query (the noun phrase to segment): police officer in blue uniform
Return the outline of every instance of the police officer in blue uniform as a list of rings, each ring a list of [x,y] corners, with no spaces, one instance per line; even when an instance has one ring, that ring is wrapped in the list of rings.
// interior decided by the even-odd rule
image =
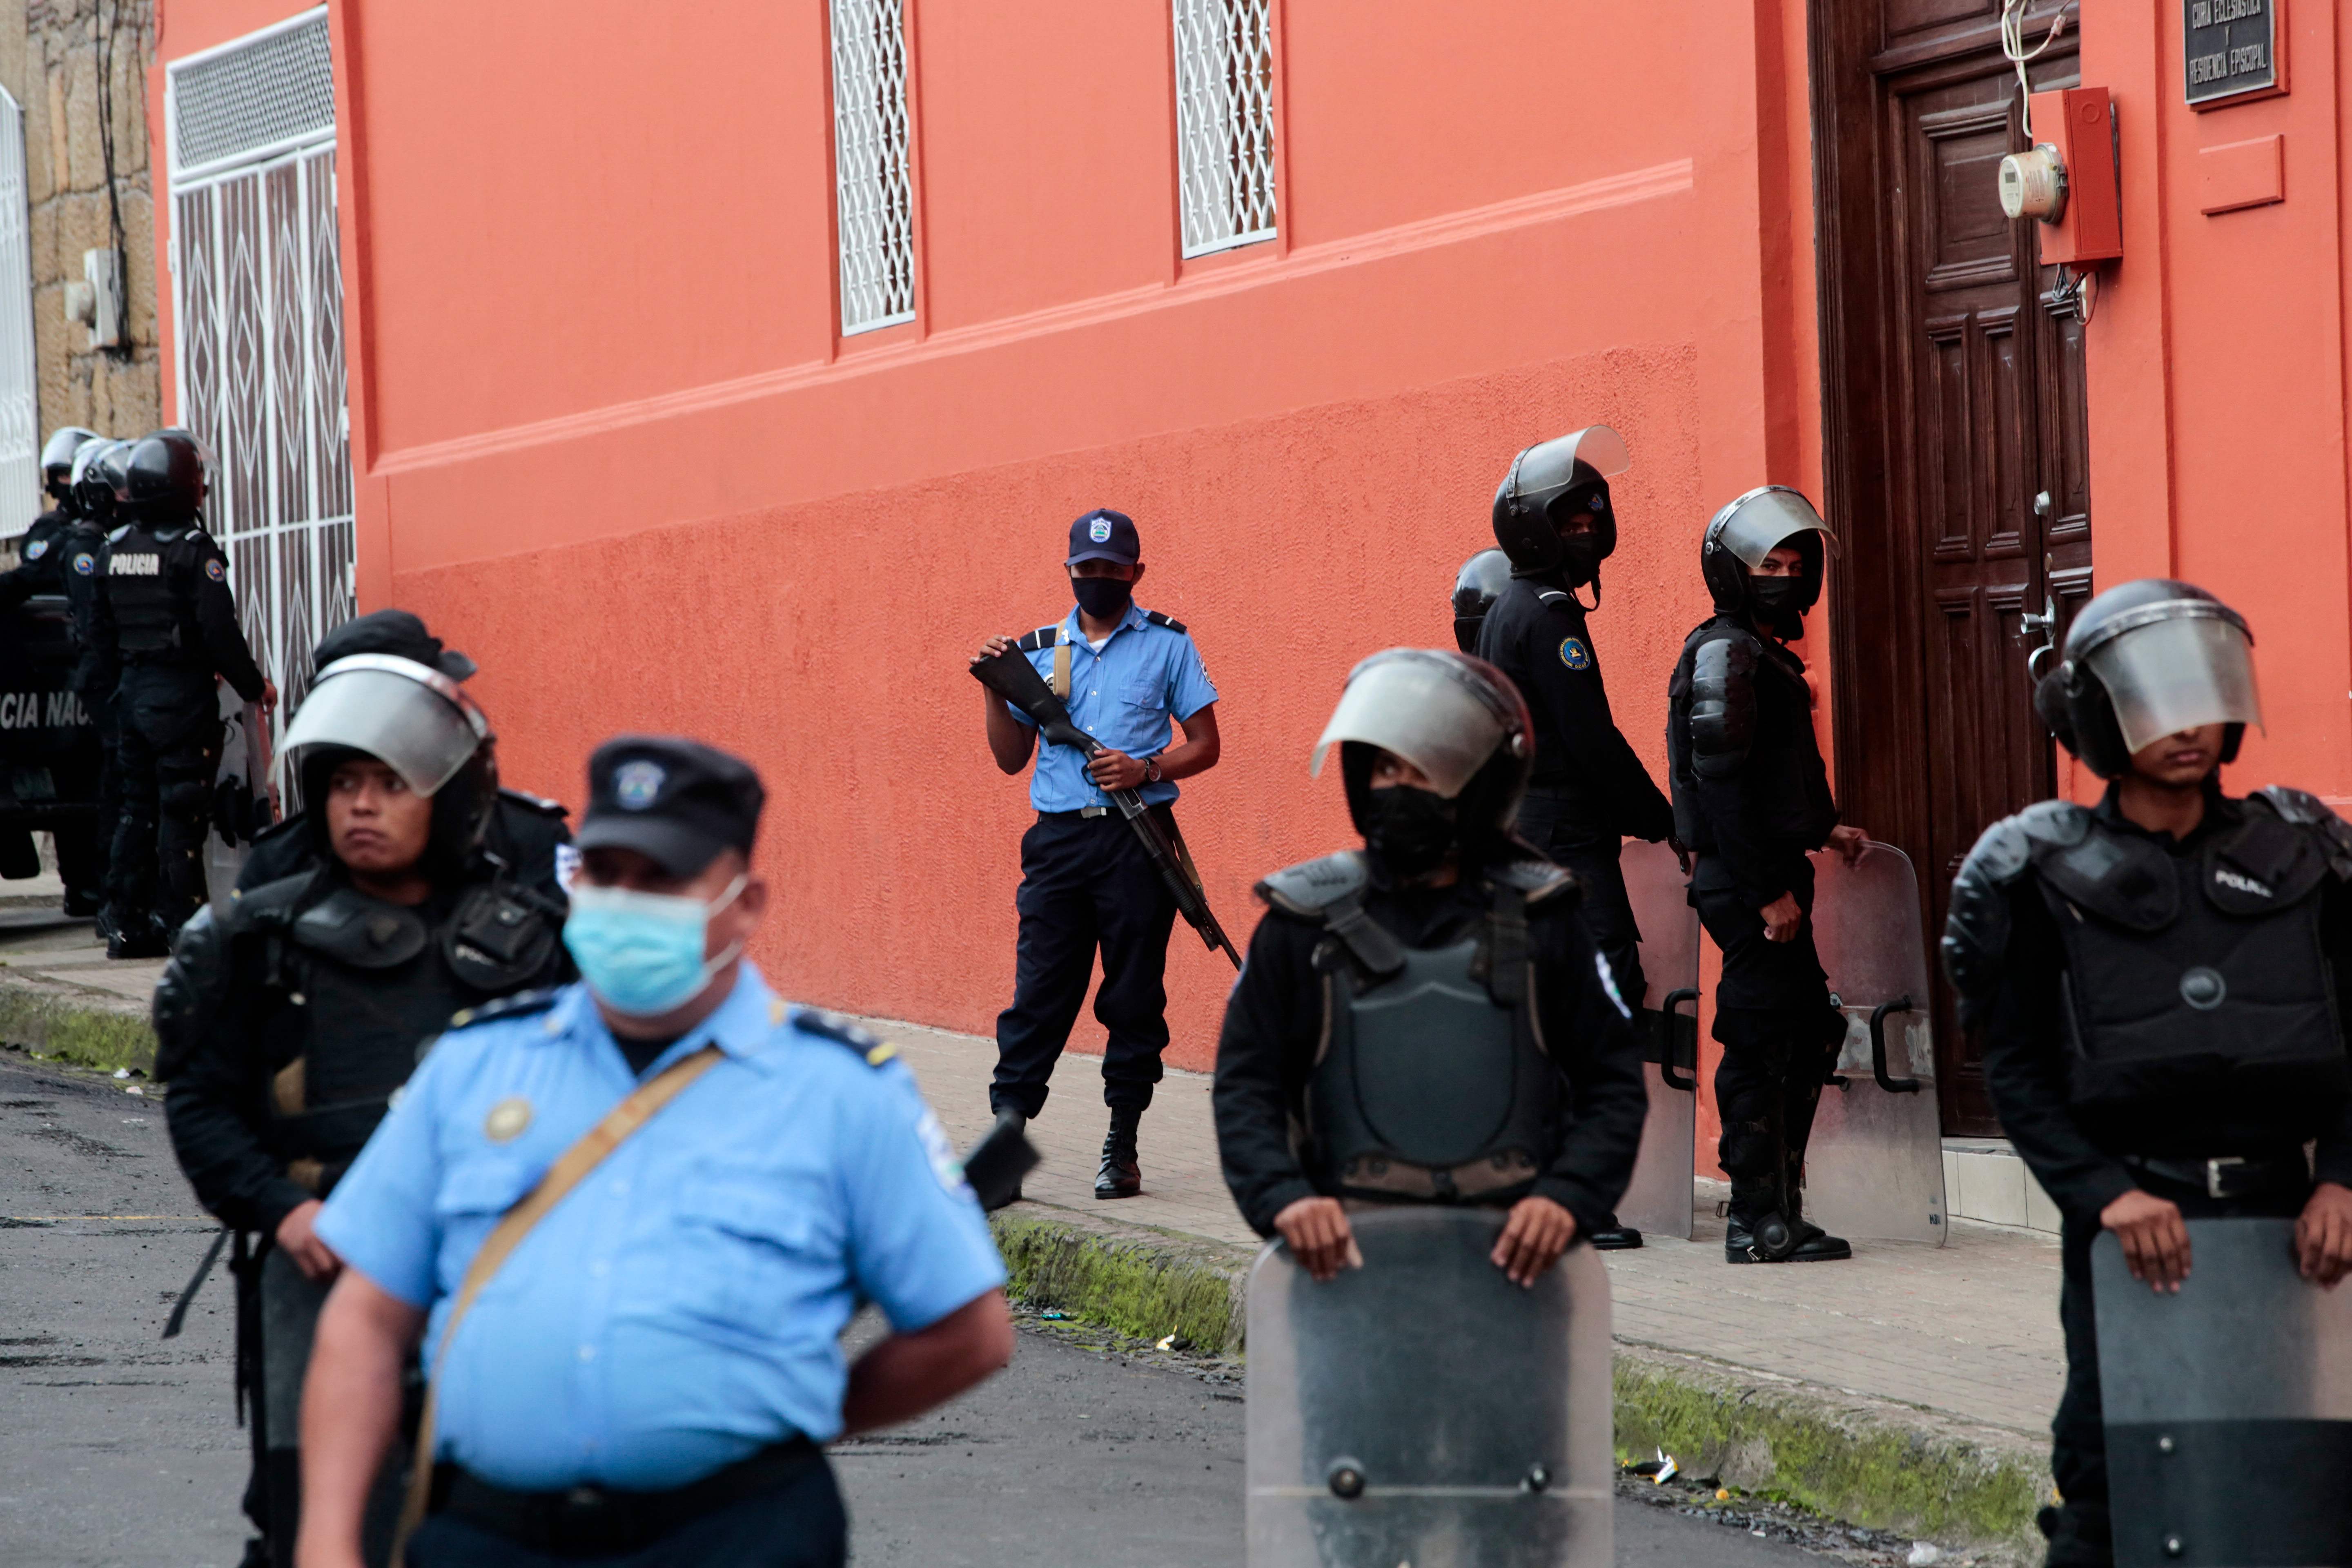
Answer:
[[[1172,835],[1176,781],[1214,767],[1221,751],[1213,687],[1184,625],[1132,601],[1144,570],[1136,524],[1118,510],[1095,509],[1072,522],[1066,566],[1077,604],[1064,620],[1013,639],[991,637],[973,662],[1018,647],[1065,700],[1075,722],[1106,748],[1090,762],[1066,746],[1037,747],[1034,724],[992,692],[985,695],[987,736],[997,766],[1016,774],[1038,750],[1030,794],[1038,818],[1024,836],[1014,1001],[998,1018],[999,1062],[991,1089],[992,1110],[1034,1119],[1046,1101],[1050,1075],[1083,1004],[1097,950],[1104,969],[1094,1013],[1108,1033],[1102,1074],[1111,1119],[1094,1194],[1108,1200],[1141,1192],[1137,1129],[1162,1074],[1161,1057],[1169,1038],[1163,974],[1176,905],[1141,842],[1104,791],[1139,790]],[[1183,735],[1171,745],[1171,719]]]
[[[793,1568],[845,1562],[846,1521],[820,1444],[909,1418],[985,1378],[1013,1352],[1003,1267],[953,1152],[893,1048],[844,1021],[781,1000],[741,955],[768,907],[769,885],[751,867],[763,786],[741,760],[686,739],[623,736],[594,753],[566,942],[583,982],[478,1009],[436,1044],[318,1218],[316,1232],[346,1266],[322,1313],[304,1396],[301,1561],[308,1568],[358,1568],[363,1503],[399,1417],[402,1357],[422,1334],[433,1381],[424,1435],[433,1462],[408,1568],[541,1568],[593,1562],[610,1568]],[[878,1305],[894,1332],[847,1365],[838,1338],[861,1300]]]
[[[201,856],[223,739],[215,677],[223,677],[245,701],[274,705],[277,691],[253,659],[239,622],[223,553],[200,521],[209,486],[208,459],[194,437],[167,429],[141,439],[124,460],[119,500],[128,521],[110,533],[94,563],[100,585],[93,619],[100,655],[119,661],[116,759],[122,805],[110,858],[106,921],[110,957],[158,956],[205,897]]]

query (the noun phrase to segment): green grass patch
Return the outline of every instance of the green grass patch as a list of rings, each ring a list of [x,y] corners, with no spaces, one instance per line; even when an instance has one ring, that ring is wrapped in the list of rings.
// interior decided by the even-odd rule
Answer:
[[[43,1057],[108,1070],[126,1068],[152,1073],[157,1046],[150,1022],[143,1014],[79,1004],[68,997],[23,985],[0,984],[0,1041],[26,1047]]]

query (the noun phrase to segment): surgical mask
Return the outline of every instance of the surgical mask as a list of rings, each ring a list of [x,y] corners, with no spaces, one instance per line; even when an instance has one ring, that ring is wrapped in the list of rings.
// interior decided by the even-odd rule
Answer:
[[[748,875],[739,875],[719,900],[709,905],[696,899],[578,883],[572,890],[563,939],[587,985],[599,1000],[615,1012],[633,1017],[654,1017],[677,1010],[694,999],[719,971],[739,957],[743,944],[734,943],[715,958],[704,959],[709,920],[734,901],[747,883]]]
[[[1797,637],[1802,630],[1803,602],[1811,584],[1803,577],[1750,577],[1748,582],[1749,600],[1759,614],[1780,637]]]
[[[1458,840],[1458,816],[1455,802],[1423,789],[1401,784],[1368,790],[1363,827],[1367,844],[1390,872],[1401,879],[1413,879],[1438,868]]]
[[[1132,584],[1116,578],[1096,576],[1073,577],[1072,584],[1076,602],[1084,612],[1097,620],[1111,620],[1123,616],[1131,600]]]

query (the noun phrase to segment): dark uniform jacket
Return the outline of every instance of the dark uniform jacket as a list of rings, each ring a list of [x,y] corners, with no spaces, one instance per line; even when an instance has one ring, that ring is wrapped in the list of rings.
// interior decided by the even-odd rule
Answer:
[[[1272,908],[1260,922],[1228,1005],[1218,1055],[1213,1100],[1223,1174],[1244,1217],[1262,1237],[1274,1235],[1274,1218],[1285,1206],[1318,1191],[1301,1155],[1307,1089],[1324,1020],[1324,984],[1311,963],[1317,945],[1329,939],[1322,925]],[[1527,929],[1537,977],[1535,1001],[1543,1037],[1568,1083],[1544,1170],[1531,1190],[1563,1205],[1585,1232],[1609,1224],[1637,1154],[1648,1103],[1639,1045],[1627,1016],[1601,983],[1594,948],[1571,894],[1528,907]],[[1469,881],[1444,889],[1386,888],[1376,879],[1363,904],[1369,916],[1407,946],[1424,949],[1451,942],[1487,914],[1487,897]]]
[[[413,910],[377,901],[352,889],[339,862],[329,861],[238,895],[224,918],[204,908],[184,931],[156,993],[157,1076],[169,1081],[166,1112],[176,1154],[205,1207],[234,1228],[271,1232],[295,1205],[330,1192],[383,1112],[387,1098],[412,1073],[420,1049],[460,1011],[500,996],[554,984],[564,975],[560,907],[483,861],[462,886],[440,888]]]
[[[1804,855],[1822,847],[1839,820],[1812,724],[1812,699],[1801,658],[1755,629],[1744,615],[1718,614],[1690,633],[1670,681],[1667,738],[1677,836],[1700,857],[1695,884],[1702,891],[1736,890],[1757,909],[1811,880]]]
[[[40,513],[18,542],[18,565],[0,576],[0,608],[11,607],[36,595],[64,595],[68,536],[75,521],[63,510],[54,510]]]
[[[2105,1206],[2138,1184],[2117,1156],[2204,1158],[2268,1154],[2316,1140],[2317,1179],[2352,1185],[2352,1101],[2340,1058],[2332,1071],[2298,1075],[2299,1089],[2283,1093],[2276,1081],[2217,1060],[2180,1064],[2142,1093],[2083,1104],[2077,1051],[2070,1038],[2068,952],[2058,922],[2053,901],[2042,874],[2027,860],[2028,840],[2064,803],[2050,803],[1990,828],[1960,872],[1943,949],[1969,1023],[1982,1027],[1986,1084],[2004,1129],[2053,1201],[2072,1223],[2094,1225]],[[2157,845],[2180,868],[2270,806],[2211,792],[2201,824],[2183,839],[2142,829],[2122,816],[2112,789],[2093,815],[2105,831]],[[2322,886],[2319,930],[2340,1030],[2352,993],[2352,889],[2333,875]],[[2315,816],[2334,817],[2305,795]]]
[[[247,703],[259,700],[266,683],[242,633],[221,550],[206,531],[194,524],[166,528],[128,523],[110,532],[94,564],[100,585],[93,608],[94,637],[101,654],[131,664],[148,663],[220,674]]]
[[[1588,826],[1602,836],[1659,841],[1674,834],[1673,810],[1614,722],[1582,607],[1570,593],[1543,580],[1514,578],[1488,612],[1479,632],[1477,657],[1496,667],[1514,682],[1530,707],[1535,743],[1533,786],[1563,791],[1570,799],[1563,819]]]

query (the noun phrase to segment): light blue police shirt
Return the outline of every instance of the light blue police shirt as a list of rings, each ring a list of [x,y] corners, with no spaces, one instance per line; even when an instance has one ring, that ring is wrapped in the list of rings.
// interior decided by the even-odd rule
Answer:
[[[1185,721],[1219,699],[1189,632],[1153,621],[1132,603],[1098,655],[1087,645],[1075,606],[1059,627],[1043,628],[1022,640],[1041,645],[1023,649],[1034,666],[1050,683],[1057,642],[1072,647],[1070,689],[1066,703],[1074,722],[1105,746],[1140,759],[1159,753],[1171,744],[1170,720]],[[1111,805],[1109,795],[1094,784],[1082,755],[1070,747],[1040,743],[1034,769],[1030,799],[1039,812],[1064,812]],[[1143,785],[1140,796],[1150,805],[1171,803],[1180,794],[1172,781]],[[1008,703],[1008,708],[1024,724],[1030,721]]]
[[[824,1016],[785,1006],[746,962],[728,1001],[647,1068],[647,1076],[714,1040],[725,1057],[626,1141],[536,1226],[476,1300],[440,1367],[437,1454],[502,1487],[541,1491],[587,1484],[648,1490],[680,1486],[796,1433],[821,1443],[839,1435],[847,1367],[836,1339],[861,1300],[876,1301],[897,1331],[919,1331],[1003,1284],[1007,1276],[952,1151],[903,1062],[874,1064]],[[562,989],[552,1005],[450,1032],[431,1051],[320,1215],[317,1230],[347,1263],[392,1296],[430,1311],[425,1364],[432,1367],[453,1294],[496,1220],[637,1084],[583,986]]]

